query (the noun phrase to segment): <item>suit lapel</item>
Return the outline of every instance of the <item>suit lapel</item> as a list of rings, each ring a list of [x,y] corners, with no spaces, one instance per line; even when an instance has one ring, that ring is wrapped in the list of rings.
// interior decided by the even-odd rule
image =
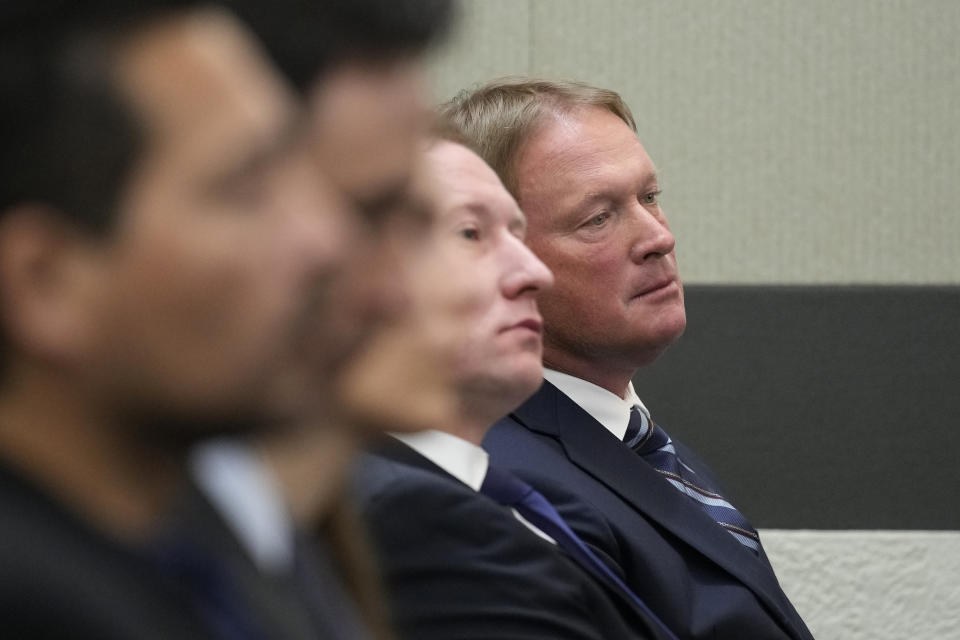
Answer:
[[[781,620],[788,630],[794,628],[779,601],[780,588],[772,571],[717,524],[691,500],[678,500],[678,491],[578,405],[546,380],[540,390],[514,413],[513,417],[528,429],[556,439],[571,462],[609,488],[635,509],[691,546],[749,587]]]

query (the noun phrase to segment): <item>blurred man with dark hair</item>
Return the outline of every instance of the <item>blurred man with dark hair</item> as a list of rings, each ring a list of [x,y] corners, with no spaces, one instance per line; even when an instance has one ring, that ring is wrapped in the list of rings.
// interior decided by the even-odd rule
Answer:
[[[6,4],[0,16],[0,138],[0,311],[4,371],[0,388],[0,540],[0,614],[5,632],[17,637],[174,638],[317,637],[310,604],[271,590],[254,571],[235,576],[207,547],[236,545],[230,534],[208,531],[206,541],[178,530],[177,504],[183,490],[186,447],[213,434],[259,432],[312,417],[318,380],[315,318],[326,299],[330,280],[343,269],[356,223],[297,136],[305,124],[296,100],[265,62],[252,38],[229,13],[196,2],[136,2]],[[339,637],[362,637],[358,627],[339,620]]]
[[[377,324],[394,312],[403,291],[396,278],[407,247],[395,245],[398,240],[415,242],[428,217],[423,207],[410,198],[409,186],[420,154],[420,145],[431,118],[431,100],[424,77],[421,55],[446,35],[456,14],[452,0],[334,0],[328,3],[297,0],[268,4],[255,0],[230,0],[230,4],[254,30],[274,61],[307,101],[309,124],[305,131],[320,171],[335,186],[361,227],[351,246],[351,268],[342,270],[336,295],[330,296],[339,312],[325,314],[316,330],[323,336],[331,373],[359,347]]]
[[[317,367],[313,415],[297,428],[259,438],[257,451],[236,440],[199,447],[192,458],[194,475],[256,564],[266,573],[276,574],[302,551],[310,551],[337,568],[360,605],[367,624],[381,636],[386,635],[370,559],[341,489],[341,479],[359,434],[356,425],[379,426],[378,408],[366,398],[344,402],[345,370],[372,352],[377,361],[366,375],[384,376],[398,359],[417,361],[417,371],[403,371],[421,390],[430,384],[420,374],[437,375],[422,349],[414,356],[408,347],[386,359],[382,351],[368,344],[380,325],[404,309],[406,264],[418,250],[433,213],[412,188],[423,133],[430,121],[429,98],[422,76],[420,54],[446,33],[454,11],[450,0],[361,0],[353,2],[285,2],[268,4],[235,0],[230,3],[254,28],[274,60],[304,96],[309,116],[305,134],[318,176],[332,185],[351,218],[350,257],[328,282],[310,329],[316,336],[312,354]],[[291,536],[283,512],[268,518],[255,496],[268,495],[281,488],[293,519],[314,533],[313,546]],[[445,400],[442,384],[435,403],[420,401],[394,405],[392,416],[405,415],[415,422],[439,416]],[[264,456],[269,463],[269,472],[261,465]],[[326,599],[327,611],[337,609]]]

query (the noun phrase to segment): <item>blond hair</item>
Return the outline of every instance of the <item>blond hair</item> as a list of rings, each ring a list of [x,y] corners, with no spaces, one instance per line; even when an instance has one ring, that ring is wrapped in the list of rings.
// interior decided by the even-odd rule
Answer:
[[[579,82],[562,80],[556,81],[518,77],[510,77],[495,80],[471,90],[464,90],[439,108],[440,116],[451,123],[469,140],[469,144],[497,173],[508,190],[516,197],[518,184],[515,173],[516,161],[523,146],[550,115],[563,114],[579,108],[594,107],[608,110],[622,120],[635,132],[636,127],[632,112],[618,93]]]

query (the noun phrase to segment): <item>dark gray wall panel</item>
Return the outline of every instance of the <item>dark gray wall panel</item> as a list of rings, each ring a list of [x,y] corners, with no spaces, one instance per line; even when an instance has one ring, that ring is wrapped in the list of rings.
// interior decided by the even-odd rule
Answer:
[[[960,529],[960,338],[960,287],[790,287],[702,286],[687,287],[688,328],[685,336],[660,361],[636,375],[635,385],[657,422],[698,451],[716,469],[737,505],[761,528]]]

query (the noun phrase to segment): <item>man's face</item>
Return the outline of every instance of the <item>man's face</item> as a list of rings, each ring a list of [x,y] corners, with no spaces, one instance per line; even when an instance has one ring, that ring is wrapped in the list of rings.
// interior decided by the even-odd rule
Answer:
[[[311,101],[311,149],[320,172],[334,185],[352,212],[360,231],[350,250],[349,266],[334,283],[337,312],[318,319],[318,330],[326,339],[330,360],[339,366],[349,361],[380,327],[401,312],[407,301],[407,267],[420,249],[433,212],[411,185],[422,156],[423,139],[430,111],[419,64],[414,58],[349,59],[321,76]]]
[[[539,298],[545,321],[545,362],[588,378],[593,371],[614,369],[629,372],[651,362],[682,334],[686,322],[682,287],[677,268],[673,237],[657,200],[659,190],[655,168],[635,134],[622,120],[604,109],[589,107],[552,117],[521,150],[517,166],[518,200],[529,221],[527,243],[555,274],[556,286]]]
[[[314,151],[323,169],[340,189],[351,198],[361,214],[368,216],[373,224],[402,200],[412,176],[411,160],[421,147],[430,114],[429,99],[419,62],[416,58],[400,56],[391,58],[349,59],[322,75],[314,92],[312,111]]]
[[[552,285],[553,279],[550,272],[523,243],[526,227],[524,216],[495,173],[473,152],[458,144],[439,142],[428,151],[426,167],[434,174],[437,187],[438,222],[435,229],[434,250],[430,257],[432,272],[418,278],[417,297],[428,302],[427,311],[456,329],[457,337],[450,342],[455,351],[452,372],[454,382],[466,402],[505,403],[502,411],[509,411],[535,391],[542,381],[541,317],[537,309],[536,296]]]
[[[159,23],[143,31],[121,48],[118,59],[118,87],[139,116],[146,134],[144,149],[120,201],[117,229],[95,245],[98,343],[86,372],[93,390],[131,412],[151,411],[188,421],[243,422],[293,418],[304,408],[316,385],[312,321],[324,299],[324,283],[345,259],[351,224],[304,149],[293,144],[296,103],[262,59],[245,32],[228,15],[205,10]]]

